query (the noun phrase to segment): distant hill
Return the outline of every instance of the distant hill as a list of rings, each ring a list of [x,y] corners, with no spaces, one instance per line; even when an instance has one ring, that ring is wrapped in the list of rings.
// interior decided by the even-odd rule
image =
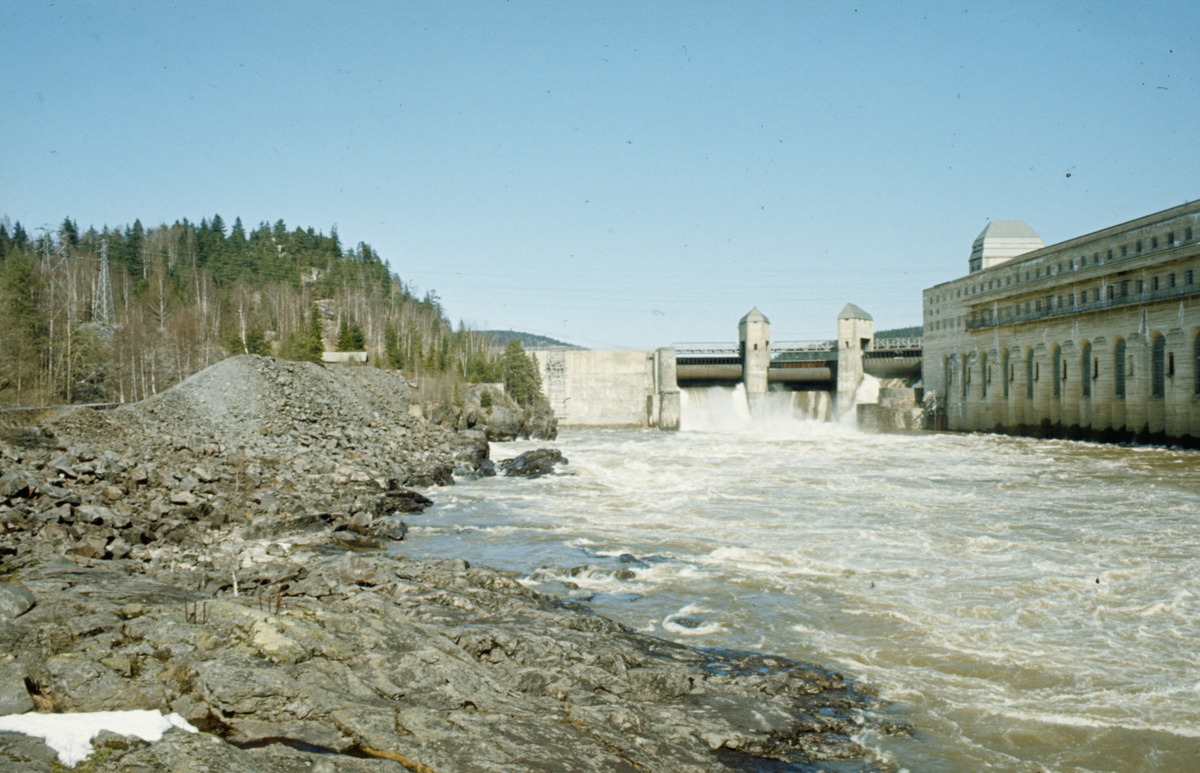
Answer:
[[[921,326],[914,326],[874,332],[874,338],[914,338],[923,336],[923,330]]]
[[[486,330],[477,332],[486,338],[494,345],[500,347],[506,346],[509,341],[515,339],[519,340],[523,348],[527,350],[536,349],[562,348],[571,349],[584,349],[582,347],[559,341],[545,336],[509,330]]]

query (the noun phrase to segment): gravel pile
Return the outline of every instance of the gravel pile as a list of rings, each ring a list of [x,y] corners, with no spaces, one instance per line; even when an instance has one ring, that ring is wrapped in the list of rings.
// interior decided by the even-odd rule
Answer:
[[[0,560],[35,550],[102,559],[132,557],[150,560],[154,550],[171,547],[198,552],[227,538],[215,532],[251,528],[257,540],[283,534],[303,515],[304,532],[319,528],[341,533],[337,539],[351,547],[383,547],[378,538],[400,538],[405,530],[392,514],[412,510],[413,496],[402,496],[406,488],[453,484],[453,475],[472,476],[492,471],[483,431],[455,431],[415,416],[415,387],[398,375],[371,368],[326,369],[315,365],[251,356],[229,358],[148,401],[105,412],[88,409],[67,410],[35,430],[10,431],[0,444],[0,523],[5,528]]]

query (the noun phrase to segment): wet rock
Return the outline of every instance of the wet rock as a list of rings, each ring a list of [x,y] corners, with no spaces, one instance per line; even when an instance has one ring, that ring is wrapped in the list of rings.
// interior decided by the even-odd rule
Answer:
[[[355,551],[373,551],[386,549],[386,544],[378,538],[349,531],[333,532],[331,540],[336,546]]]
[[[61,708],[151,707],[176,710],[198,725],[257,748],[241,749],[210,736],[168,732],[162,741],[144,746],[108,737],[102,744],[121,754],[101,763],[97,771],[317,770],[321,762],[335,761],[335,770],[489,770],[526,771],[684,770],[713,773],[729,769],[713,750],[802,762],[851,754],[864,699],[812,668],[779,658],[692,649],[631,632],[581,607],[534,593],[506,575],[456,560],[426,561],[347,553],[309,555],[302,566],[280,559],[244,575],[243,594],[197,595],[195,581],[165,568],[160,578],[132,573],[133,563],[114,560],[84,567],[53,557],[25,568],[30,581],[50,594],[39,615],[0,627],[0,647],[27,653],[21,666],[38,679],[48,701]],[[88,588],[89,610],[64,622],[51,612],[79,597],[78,587]]]
[[[433,504],[432,500],[417,492],[405,489],[401,489],[387,492],[376,500],[374,504],[374,511],[376,515],[383,516],[398,512],[409,513],[420,513],[427,507]]]
[[[552,473],[556,464],[567,464],[567,461],[557,449],[538,449],[521,454],[517,457],[499,462],[498,467],[503,470],[507,476],[536,477]]]

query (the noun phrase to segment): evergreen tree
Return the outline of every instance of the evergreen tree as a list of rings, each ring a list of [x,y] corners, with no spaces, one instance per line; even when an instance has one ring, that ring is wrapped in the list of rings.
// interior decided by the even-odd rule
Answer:
[[[385,330],[385,354],[387,366],[392,369],[399,370],[403,368],[405,364],[405,360],[403,350],[400,345],[399,335],[394,325],[389,323]]]
[[[60,226],[59,230],[61,243],[65,246],[73,248],[79,246],[79,235],[77,225],[71,221],[70,217],[65,217],[63,222]]]
[[[355,323],[349,322],[344,315],[339,325],[337,344],[337,351],[361,351],[365,350],[365,334],[362,328]]]
[[[325,350],[323,341],[322,328],[319,309],[314,305],[311,310],[305,349],[303,359],[318,363],[323,361],[322,355]]]
[[[501,365],[506,392],[519,404],[529,408],[541,394],[541,383],[540,372],[535,361],[526,355],[519,339],[513,339],[508,342],[501,361]]]
[[[120,245],[120,252],[117,256],[118,261],[124,264],[131,275],[139,277],[143,277],[147,274],[143,259],[142,250],[145,234],[145,230],[138,218],[131,227],[127,227]]]
[[[28,237],[26,232],[18,220],[14,224],[11,241],[12,246],[18,250],[25,250],[28,245]]]

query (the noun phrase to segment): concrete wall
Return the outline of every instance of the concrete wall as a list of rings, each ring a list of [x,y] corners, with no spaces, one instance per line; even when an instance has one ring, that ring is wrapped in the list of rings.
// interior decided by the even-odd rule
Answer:
[[[337,352],[326,351],[322,353],[322,360],[324,363],[337,364],[365,364],[368,360],[367,352],[363,351]]]
[[[529,352],[536,357],[543,377],[543,389],[561,425],[620,425],[649,426],[657,423],[658,414],[652,398],[658,395],[656,387],[656,359],[654,351],[536,350]]]
[[[1197,201],[1040,250],[924,291],[924,386],[940,395],[948,429],[995,431],[1044,436],[1196,443],[1200,434],[1200,208]]]

